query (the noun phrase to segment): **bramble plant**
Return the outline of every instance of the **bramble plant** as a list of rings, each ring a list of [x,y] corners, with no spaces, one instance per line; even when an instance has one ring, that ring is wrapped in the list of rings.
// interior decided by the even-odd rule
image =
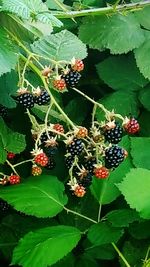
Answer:
[[[0,110],[0,210],[1,217],[0,236],[0,262],[2,266],[45,267],[49,266],[62,267],[71,266],[110,267],[146,267],[150,266],[150,201],[150,168],[149,159],[150,143],[149,104],[150,90],[149,84],[150,76],[149,58],[150,42],[150,1],[114,1],[78,0],[74,1],[52,0],[43,1],[39,0],[1,0],[0,5],[0,20],[1,24],[0,35],[0,83],[1,87]]]

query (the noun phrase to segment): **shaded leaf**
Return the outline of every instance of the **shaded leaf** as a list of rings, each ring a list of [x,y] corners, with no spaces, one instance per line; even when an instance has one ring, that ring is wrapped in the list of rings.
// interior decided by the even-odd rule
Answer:
[[[129,90],[133,91],[145,86],[148,82],[143,76],[140,72],[136,65],[135,59],[131,56],[126,56],[122,55],[124,56],[113,56],[109,57],[97,65],[97,70],[98,74],[103,81],[108,85],[115,90],[122,90],[129,91]]]
[[[108,244],[113,242],[117,242],[123,234],[125,232],[121,229],[115,228],[108,224],[109,223],[102,222],[97,224],[96,224],[90,227],[89,231],[88,232],[88,238],[91,242],[92,244],[97,245]]]
[[[21,239],[18,245],[15,249],[13,255],[12,264],[18,264],[24,267],[42,267],[51,266],[70,252],[77,244],[80,239],[80,231],[76,228],[67,226],[63,226],[59,225],[60,226],[45,227],[47,228],[40,229],[34,232],[30,232]]]
[[[105,218],[113,225],[111,226],[118,227],[128,227],[130,223],[131,223],[139,219],[139,215],[134,210],[126,209],[122,209],[118,210],[114,210],[110,212],[107,214],[106,214]]]
[[[120,91],[104,96],[100,101],[99,99],[99,103],[103,104],[107,109],[111,111],[112,110],[114,109],[115,113],[118,113],[125,117],[125,116],[129,116],[129,114],[131,114],[136,117],[138,114],[138,105],[137,96],[134,92],[130,92],[130,94],[127,92]],[[97,109],[97,113],[96,114],[97,118],[99,121],[104,120],[104,112],[103,112],[99,109]]]

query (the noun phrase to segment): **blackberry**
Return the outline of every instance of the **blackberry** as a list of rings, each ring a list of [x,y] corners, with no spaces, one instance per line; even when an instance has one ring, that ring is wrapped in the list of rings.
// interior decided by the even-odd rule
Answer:
[[[60,77],[63,78],[65,81],[67,86],[73,87],[77,85],[81,77],[81,74],[79,72],[70,70],[69,73],[65,74],[67,75],[64,74]]]
[[[116,125],[115,128],[110,129],[105,131],[104,134],[106,141],[107,141],[113,144],[118,144],[121,140],[123,134],[123,130],[121,126],[120,125]]]
[[[55,136],[54,133],[53,133],[50,131],[49,130],[47,135],[47,132],[43,132],[40,138],[41,143],[44,144],[45,144],[45,143],[49,138],[50,136],[50,138]]]
[[[70,169],[72,166],[74,159],[74,157],[72,156],[67,156],[65,160],[65,162],[67,169]]]
[[[0,199],[0,211],[5,211],[9,210],[10,206],[7,202],[2,199]]]
[[[24,106],[22,107],[28,108],[32,108],[34,105],[34,99],[33,95],[27,92],[22,94],[21,94],[17,96],[17,100],[19,103],[20,104]]]
[[[81,180],[78,181],[78,183],[82,185],[84,188],[85,186],[85,188],[90,186],[92,182],[92,176],[93,175],[89,174]]]
[[[81,139],[74,138],[71,143],[67,145],[67,152],[71,154],[73,156],[78,155],[82,152],[84,148],[83,143]]]
[[[105,155],[105,167],[109,169],[113,168],[113,169],[117,168],[124,159],[124,149],[123,149],[120,147],[116,145],[113,145],[113,146],[107,149],[106,148]]]
[[[88,159],[84,164],[85,169],[88,171],[89,171],[90,174],[93,174],[94,169],[94,165],[98,162],[96,162],[96,158],[94,157],[92,157]]]
[[[54,157],[49,157],[48,159],[48,163],[45,168],[49,170],[51,170],[55,168],[56,164],[53,158]]]
[[[4,118],[8,115],[8,109],[2,105],[0,103],[0,115],[3,119]]]
[[[50,97],[47,91],[45,90],[41,90],[41,92],[39,96],[34,96],[34,102],[39,105],[44,105],[49,103],[50,99]]]
[[[57,146],[53,146],[45,147],[46,146],[42,147],[43,151],[47,156],[48,157],[52,156],[52,155],[56,154],[57,150]]]

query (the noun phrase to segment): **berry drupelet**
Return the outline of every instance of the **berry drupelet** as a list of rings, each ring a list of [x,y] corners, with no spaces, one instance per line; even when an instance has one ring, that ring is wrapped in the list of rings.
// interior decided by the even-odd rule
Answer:
[[[71,155],[70,155],[65,158],[65,162],[67,169],[70,169],[72,166],[74,161],[74,157]]]
[[[44,105],[49,103],[50,101],[50,96],[46,90],[42,88],[42,89],[38,87],[34,92],[34,102],[39,105]]]
[[[81,74],[79,72],[70,70],[67,74],[63,74],[62,77],[65,81],[67,86],[69,87],[73,87],[77,85],[81,77]]]
[[[84,148],[84,147],[83,143],[81,139],[74,138],[67,146],[67,152],[71,154],[73,156],[81,154]]]
[[[20,89],[17,91],[19,95],[17,96],[17,100],[19,104],[20,104],[25,108],[30,108],[34,107],[34,98],[32,94],[26,89]]]
[[[132,134],[137,134],[135,133],[139,132],[140,128],[140,126],[138,122],[135,118],[131,118],[131,120],[130,118],[126,124],[124,124],[124,129],[125,129],[127,133]]]
[[[91,157],[85,161],[84,166],[87,171],[91,174],[93,174],[94,169],[95,167],[94,166],[96,163],[96,158],[95,157]]]
[[[125,158],[124,149],[116,145],[115,145],[111,146],[112,147],[106,149],[105,152],[105,167],[109,169],[113,169],[117,168],[124,159]]]
[[[122,139],[123,131],[122,127],[120,125],[116,124],[114,128],[108,129],[107,128],[104,132],[105,140],[109,142],[110,143],[114,144],[118,144],[121,140]]]
[[[55,168],[56,164],[52,156],[50,157],[48,157],[48,162],[46,166],[46,169],[51,170]]]

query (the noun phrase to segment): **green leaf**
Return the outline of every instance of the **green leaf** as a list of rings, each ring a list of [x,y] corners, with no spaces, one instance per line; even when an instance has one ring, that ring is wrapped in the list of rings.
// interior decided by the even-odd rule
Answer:
[[[109,86],[115,90],[123,90],[127,91],[129,90],[133,91],[145,86],[148,82],[139,71],[139,70],[136,65],[135,59],[131,56],[129,55],[127,56],[124,55],[120,56],[111,56],[106,59],[97,65],[97,70],[98,74],[103,81]]]
[[[14,153],[19,153],[25,150],[26,146],[26,144],[25,135],[18,133],[14,132],[10,132],[7,136],[7,139],[5,145],[5,149],[8,151],[10,151]]]
[[[7,158],[7,153],[5,149],[4,148],[1,136],[0,137],[0,164],[4,164]]]
[[[60,27],[63,25],[62,22],[55,17],[51,14],[48,13],[48,9],[46,5],[40,0],[31,0],[33,1],[27,0],[3,0],[3,3],[2,10],[15,14],[23,19],[28,20],[30,19],[41,22],[45,24],[50,24],[51,26],[55,26]]]
[[[146,137],[133,137],[135,138],[131,138],[131,153],[133,160],[134,165],[138,168],[138,167],[141,168],[150,169],[149,159],[150,145],[150,138]]]
[[[140,24],[145,28],[150,30],[150,21],[149,17],[150,11],[150,7],[148,6],[144,8],[143,9],[138,11],[139,12],[135,12],[135,15]]]
[[[13,212],[13,213],[6,216],[2,218],[0,226],[0,249],[4,255],[6,259],[7,259],[11,260],[12,256],[12,252],[14,248],[17,244],[20,238],[30,231],[38,229],[44,227],[51,226],[56,224],[54,220],[44,219],[39,219],[35,217],[29,216],[24,216],[17,214]],[[10,214],[10,209],[9,212]]]
[[[76,228],[67,226],[63,226],[55,226],[43,228],[38,230],[34,232],[30,232],[21,239],[18,245],[15,249],[13,255],[12,264],[18,264],[24,267],[42,267],[51,266],[62,258],[66,255],[76,246],[79,241],[81,236],[80,231]]]
[[[120,192],[115,184],[121,182],[132,166],[130,156],[128,156],[121,165],[112,172],[111,172],[109,177],[107,180],[103,180],[95,178],[93,178],[91,187],[90,188],[92,193],[98,202],[102,204],[108,204],[115,200],[120,194]],[[125,136],[120,143],[120,146],[124,148],[128,151],[130,150],[130,146],[129,139],[127,136]]]
[[[139,168],[135,169],[132,169],[126,176],[123,181],[119,184],[118,183],[118,187],[123,195],[128,204],[129,204],[130,208],[135,209],[140,213],[140,216],[146,219],[150,219],[150,203],[149,199],[150,193],[150,171],[145,169]]]
[[[31,0],[33,1],[27,0],[3,0],[3,7],[2,5],[3,10],[16,14],[16,15],[21,17],[21,18],[29,20],[32,13],[33,16],[33,14],[35,15],[40,12],[48,11],[47,6],[39,0]]]
[[[62,11],[61,7],[56,3],[54,1],[48,0],[46,2],[46,3],[49,9],[52,9]],[[59,0],[59,3],[63,4],[61,3],[65,2],[63,0]],[[65,6],[64,3],[63,6]]]
[[[122,253],[127,261],[129,262],[130,266],[139,267],[145,267],[147,266],[143,265],[143,260],[141,259],[144,259],[148,249],[149,243],[144,241],[140,241],[140,242],[136,240],[132,241],[132,240],[130,241],[126,241],[123,246]],[[126,266],[122,260],[120,258],[120,266],[122,267],[126,267]]]
[[[10,152],[16,153],[20,153],[20,152],[24,151],[26,146],[25,135],[15,132],[14,132],[6,126],[6,125],[3,119],[1,117],[0,120],[0,134],[2,142],[1,147],[1,148],[5,149]],[[7,153],[4,153],[4,157],[5,159],[5,154]]]
[[[11,69],[14,69],[17,61],[17,49],[15,45],[8,39],[8,35],[6,31],[5,30],[1,28],[0,31],[0,63],[1,61],[0,68],[0,77],[3,74],[11,71]]]
[[[126,209],[122,209],[118,210],[114,210],[108,213],[105,217],[112,225],[112,226],[117,227],[128,227],[130,223],[131,223],[139,219],[139,215],[134,210]]]
[[[92,244],[96,245],[100,245],[107,244],[114,242],[116,243],[120,238],[123,234],[125,232],[121,229],[115,228],[113,227],[109,224],[105,222],[101,222],[99,223],[94,225],[90,227],[89,231],[88,232],[88,238]]]
[[[135,52],[134,50],[137,65],[140,71],[144,76],[146,78],[150,79],[150,63],[149,65],[150,60],[150,56],[149,52],[150,48],[150,40],[148,40],[144,42],[139,48],[135,49]]]
[[[85,254],[87,254],[93,258],[96,259],[104,259],[111,260],[115,257],[115,253],[114,249],[111,244],[103,244],[105,245],[97,246],[92,246],[85,248]]]
[[[90,266],[95,267],[99,267],[99,266],[95,259],[91,258],[88,254],[84,254],[80,256],[79,257],[76,262],[76,265],[74,266],[83,267],[88,267]]]
[[[139,99],[143,106],[149,111],[150,111],[150,100],[149,102],[150,96],[150,86],[149,85],[147,86],[142,90],[140,90],[139,95]]]
[[[85,58],[87,56],[86,47],[78,38],[77,36],[70,32],[66,30],[64,30],[60,32],[55,34],[51,34],[51,35],[34,42],[35,43],[31,46],[34,52],[57,61],[63,60],[70,61],[73,57],[81,59]]]
[[[133,14],[130,13],[125,16],[120,14],[114,15],[110,17],[105,16],[97,16],[83,19],[83,23],[80,27],[79,32],[79,36],[81,40],[90,46],[90,48],[101,50],[105,48],[110,49],[111,54],[118,54],[127,53],[135,48],[138,48],[144,41],[144,34],[140,27],[140,26]]]
[[[150,226],[150,222],[149,220],[145,220],[147,221],[136,222],[130,225],[129,229],[129,233],[132,234],[130,235],[136,239],[149,239],[150,237],[150,229],[149,224]]]
[[[138,103],[137,96],[134,92],[130,92],[130,94],[127,92],[118,91],[111,94],[105,96],[100,100],[98,102],[104,105],[110,111],[114,109],[115,113],[118,113],[122,115],[123,116],[127,116],[130,114],[131,114],[136,117],[138,114]],[[104,120],[104,112],[103,112],[99,109],[97,109],[97,111],[96,116],[99,121]]]
[[[81,124],[83,122],[87,115],[89,108],[88,102],[83,98],[81,97],[77,97],[75,98],[69,102],[67,106],[65,107],[65,111],[67,115],[71,118],[71,120],[77,124]]]
[[[12,187],[14,188],[6,187],[2,188],[0,192],[0,197],[5,200],[10,204],[17,210],[22,212],[28,215],[33,215],[37,217],[52,217],[59,213],[59,212],[63,210],[63,206],[67,203],[67,198],[64,194],[64,186],[56,177],[48,175],[42,175],[37,177],[31,177],[20,184]]]
[[[140,129],[141,127],[140,134],[141,136],[150,137],[150,125],[149,120],[150,116],[150,112],[149,112],[145,110],[144,109],[141,113],[140,118],[139,116]]]

